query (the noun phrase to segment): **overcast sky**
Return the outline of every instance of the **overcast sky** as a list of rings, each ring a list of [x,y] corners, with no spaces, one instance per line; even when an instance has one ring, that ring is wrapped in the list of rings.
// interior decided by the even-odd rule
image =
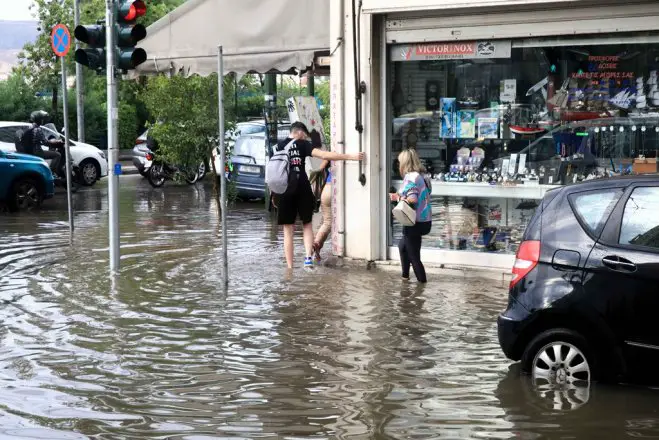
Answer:
[[[0,20],[34,20],[29,9],[29,7],[32,3],[32,0],[0,0],[1,3],[3,3],[2,8],[0,8]]]

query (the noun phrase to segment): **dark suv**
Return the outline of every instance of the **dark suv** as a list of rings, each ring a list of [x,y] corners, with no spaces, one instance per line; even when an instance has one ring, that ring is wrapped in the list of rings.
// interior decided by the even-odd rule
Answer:
[[[551,190],[546,194],[526,230],[514,265],[507,310],[498,317],[499,341],[505,355],[511,359],[522,361],[522,368],[537,378],[553,384],[570,384],[588,382],[594,379],[611,380],[655,377],[659,363],[659,175],[649,175],[595,180]]]

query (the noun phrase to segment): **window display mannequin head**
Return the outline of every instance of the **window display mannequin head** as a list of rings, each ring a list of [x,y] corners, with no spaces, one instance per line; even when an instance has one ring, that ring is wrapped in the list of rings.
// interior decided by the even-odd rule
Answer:
[[[425,169],[422,164],[417,152],[413,149],[406,149],[401,152],[398,157],[399,167],[399,172],[403,179],[405,175],[412,172],[425,173]]]

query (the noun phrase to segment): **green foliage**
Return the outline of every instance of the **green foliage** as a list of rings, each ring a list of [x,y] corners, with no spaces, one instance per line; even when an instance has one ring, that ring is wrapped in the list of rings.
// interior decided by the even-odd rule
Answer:
[[[191,166],[209,158],[213,147],[217,145],[218,131],[218,115],[217,76],[200,77],[195,75],[190,77],[176,76],[169,78],[162,76],[150,78],[143,97],[147,108],[155,122],[150,127],[150,134],[159,144],[159,154],[168,161],[184,166]],[[229,78],[225,78],[226,94],[230,96],[231,90]],[[233,124],[228,122],[225,128],[231,130]]]
[[[325,139],[327,140],[328,148],[331,144],[330,103],[330,84],[329,80],[324,80],[322,81],[317,81],[315,88],[315,95],[321,102],[323,107],[320,110],[320,115],[323,120],[323,128]]]
[[[39,108],[48,108],[49,104],[42,99],[35,97],[34,91],[26,82],[24,78],[17,75],[12,75],[5,81],[0,82],[0,120],[17,121],[27,121],[31,112]]]

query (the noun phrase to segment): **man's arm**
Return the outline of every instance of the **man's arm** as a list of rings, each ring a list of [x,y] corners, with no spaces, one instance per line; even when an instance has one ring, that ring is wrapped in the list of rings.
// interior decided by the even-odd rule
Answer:
[[[318,158],[329,161],[362,161],[365,157],[365,153],[362,152],[354,154],[346,154],[324,151],[317,148],[312,150],[311,155],[316,158]]]

